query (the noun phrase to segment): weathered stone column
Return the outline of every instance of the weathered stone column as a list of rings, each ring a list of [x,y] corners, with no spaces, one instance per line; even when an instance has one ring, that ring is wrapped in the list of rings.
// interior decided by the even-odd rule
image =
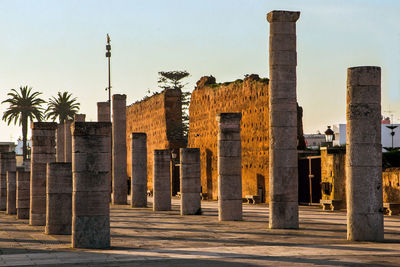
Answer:
[[[201,199],[200,195],[201,191],[201,180],[200,157],[200,148],[180,148],[180,182],[181,204],[180,211],[181,215],[190,215],[201,214]]]
[[[64,162],[72,162],[72,144],[71,127],[72,121],[68,120],[67,119],[64,123],[64,145],[65,143],[64,150]]]
[[[11,215],[17,214],[16,213],[16,172],[14,171],[8,171],[7,174],[7,201],[6,214]]]
[[[270,199],[269,208],[270,212],[269,223],[269,228],[285,228],[298,229],[298,177],[297,138],[297,118],[296,73],[297,58],[296,49],[296,22],[300,16],[300,12],[280,11],[273,11],[267,14],[267,19],[270,24],[269,51],[270,90],[269,107],[270,111],[269,126],[270,133],[269,154],[269,191]]]
[[[121,95],[117,94],[112,97],[113,122],[112,120],[112,154],[113,158],[112,165],[113,174],[112,185],[113,192],[112,199],[112,204],[127,204],[127,159],[126,136],[126,95]]]
[[[132,154],[131,158],[132,163],[131,164],[132,175],[131,182],[132,196],[131,207],[147,207],[147,138],[146,133],[131,133],[131,148]]]
[[[169,149],[163,150],[154,150],[153,169],[153,211],[166,211],[171,210],[171,184],[170,167],[171,153]]]
[[[74,121],[77,122],[85,122],[86,114],[74,114]]]
[[[217,120],[219,124],[218,137],[218,213],[220,221],[229,221],[242,220],[242,179],[241,174],[242,170],[241,163],[241,148],[240,127],[241,113],[222,113],[217,115]]]
[[[381,68],[369,66],[367,67],[355,67],[347,69],[347,141],[346,154],[347,198],[347,239],[357,241],[379,241],[384,239],[383,212],[382,171],[381,121]]]
[[[56,161],[59,162],[65,162],[65,151],[64,153],[65,145],[64,141],[65,137],[65,132],[64,127],[65,129],[64,123],[59,123],[61,124],[58,124],[56,132]]]
[[[7,172],[10,171],[16,171],[16,165],[15,152],[0,152],[0,211],[6,211],[7,203]]]
[[[57,123],[51,122],[34,122],[31,127],[32,131],[32,135],[31,140],[32,144],[31,153],[31,163],[30,196],[30,208],[29,225],[43,226],[46,225],[46,163],[55,162],[56,158],[55,139]]]
[[[109,156],[110,156],[110,142],[111,122],[76,122],[72,125],[73,137],[73,160],[72,164],[73,182],[72,205],[72,247],[77,248],[106,248],[110,246],[110,227],[109,204],[109,196],[108,181],[110,166]]]
[[[29,219],[30,201],[30,172],[25,171],[25,168],[21,167],[23,168],[17,168],[16,183],[17,184],[16,189],[17,193],[16,194],[17,219]]]
[[[97,102],[97,121],[100,122],[110,122],[110,106],[109,102]]]
[[[58,163],[48,163],[47,166],[46,195],[46,222],[45,233],[48,234],[65,234],[63,235],[71,234],[72,220],[72,163],[56,162]]]

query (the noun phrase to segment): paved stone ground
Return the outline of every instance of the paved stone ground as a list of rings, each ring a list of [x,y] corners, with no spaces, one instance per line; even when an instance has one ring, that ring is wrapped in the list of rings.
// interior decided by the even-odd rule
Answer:
[[[173,199],[173,211],[154,213],[150,208],[132,209],[127,206],[113,206],[111,210],[111,222],[112,248],[107,250],[83,250],[70,248],[70,236],[44,235],[44,227],[29,226],[27,220],[17,220],[13,217],[0,213],[0,266],[20,265],[73,266],[235,266],[343,266],[350,265],[354,266],[377,265],[396,266],[400,265],[400,216],[385,217],[385,243],[359,242],[347,242],[346,237],[346,212],[333,212],[323,211],[317,207],[300,207],[300,230],[268,230],[268,205],[244,205],[244,221],[234,222],[217,222],[217,202],[202,202],[203,215],[179,216],[179,200]]]

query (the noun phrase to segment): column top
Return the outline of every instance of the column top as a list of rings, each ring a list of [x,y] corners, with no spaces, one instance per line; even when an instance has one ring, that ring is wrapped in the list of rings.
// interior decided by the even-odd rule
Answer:
[[[298,11],[291,11],[277,10],[273,10],[267,14],[267,21],[271,23],[272,22],[295,22],[299,19],[300,15],[300,12]]]
[[[79,122],[84,122],[86,117],[86,114],[74,114],[74,121]]]
[[[111,130],[111,122],[74,122],[72,125],[72,135],[75,136],[87,136],[91,135],[98,136],[110,136]]]
[[[241,113],[219,113],[218,115],[217,113],[216,120],[219,122],[225,122],[240,121],[242,116]]]
[[[381,68],[378,66],[358,66],[354,67],[351,67],[347,69],[347,86],[366,86],[370,85],[379,86],[381,85]]]
[[[55,122],[33,122],[31,125],[31,129],[34,130],[56,130],[58,124]]]
[[[124,94],[114,94],[112,97],[113,100],[126,100],[126,95]]]
[[[97,102],[97,106],[104,106],[109,107],[109,102],[108,101],[106,102]]]

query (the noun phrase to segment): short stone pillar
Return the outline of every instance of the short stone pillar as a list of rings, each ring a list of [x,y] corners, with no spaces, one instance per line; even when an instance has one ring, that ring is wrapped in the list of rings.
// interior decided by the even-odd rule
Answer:
[[[16,172],[14,171],[8,171],[7,174],[7,199],[6,214],[11,215],[17,214],[16,213]]]
[[[346,147],[347,205],[347,239],[355,241],[380,241],[384,239],[383,209],[382,174],[382,156],[381,133],[381,67],[365,66],[367,67],[355,67],[347,69],[347,143]]]
[[[29,171],[25,171],[25,168],[21,167],[23,168],[17,168],[16,181],[16,199],[17,219],[29,219],[30,201],[30,173]]]
[[[34,122],[31,127],[32,131],[32,135],[31,140],[32,144],[31,153],[31,168],[30,201],[30,209],[29,224],[37,226],[46,226],[46,173],[47,163],[56,161],[56,143],[55,138],[57,126],[57,123],[51,122]]]
[[[10,171],[16,171],[16,165],[15,152],[0,152],[0,211],[6,211],[7,203],[7,172]]]
[[[127,184],[127,158],[126,135],[126,95],[121,95],[117,94],[112,96],[112,108],[113,112],[112,131],[112,155],[113,159],[112,164],[112,204],[127,204],[127,195],[128,191]]]
[[[77,122],[85,122],[86,114],[74,114],[74,121]]]
[[[111,122],[76,122],[72,125],[73,143],[73,159],[72,166],[73,182],[72,205],[72,248],[106,248],[110,246],[110,226],[108,181],[110,166],[110,144]]]
[[[58,162],[56,163],[48,163],[47,166],[46,195],[46,221],[45,234],[61,234],[66,235],[71,234],[72,220],[72,163]]]
[[[241,164],[241,144],[240,129],[241,113],[222,113],[217,115],[217,120],[219,125],[218,136],[218,216],[220,221],[233,221],[242,220],[242,178],[241,173],[242,169]]]
[[[181,204],[180,211],[181,215],[192,215],[201,214],[201,199],[200,195],[201,191],[201,180],[200,157],[200,148],[180,148],[180,182]]]
[[[167,211],[171,210],[171,179],[170,168],[171,152],[168,148],[163,150],[154,150],[153,167],[153,211]]]
[[[64,150],[64,162],[72,162],[72,144],[71,127],[72,121],[70,120],[66,120],[64,123],[64,145],[65,143]]]
[[[109,122],[111,121],[110,114],[110,106],[109,102],[97,102],[97,121],[100,122]]]
[[[269,209],[270,213],[269,220],[269,227],[279,229],[297,229],[299,224],[298,213],[298,168],[297,145],[297,107],[296,84],[296,68],[297,64],[296,43],[296,22],[300,16],[300,12],[282,11],[272,11],[267,14],[267,19],[270,24],[269,51],[270,91],[269,105],[270,113],[269,128],[270,132],[269,151],[269,192],[270,198]]]
[[[131,149],[132,153],[131,158],[131,168],[132,172],[131,183],[132,198],[131,203],[131,207],[147,207],[147,138],[146,133],[131,133]]]
[[[65,140],[64,123],[59,123],[61,124],[58,124],[56,132],[56,161],[59,162],[65,162],[65,153],[64,151],[65,147],[64,138]]]

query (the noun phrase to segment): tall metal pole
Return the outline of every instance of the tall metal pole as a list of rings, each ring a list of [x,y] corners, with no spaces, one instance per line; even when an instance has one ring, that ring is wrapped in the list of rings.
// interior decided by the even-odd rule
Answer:
[[[108,101],[109,105],[110,121],[112,124],[111,103],[111,70],[110,72],[111,66],[111,60],[110,62],[111,56],[111,46],[110,42],[111,42],[109,34],[107,34],[106,39],[107,44],[106,45],[106,57],[108,60],[108,88],[105,90],[108,90]],[[113,140],[113,134],[111,130],[110,139],[110,164],[111,170],[110,168],[111,174],[111,181],[110,187],[111,185],[110,198],[110,203],[112,200],[111,201],[111,196],[113,181],[112,175],[113,169],[112,163],[113,147],[113,143],[112,138]]]

